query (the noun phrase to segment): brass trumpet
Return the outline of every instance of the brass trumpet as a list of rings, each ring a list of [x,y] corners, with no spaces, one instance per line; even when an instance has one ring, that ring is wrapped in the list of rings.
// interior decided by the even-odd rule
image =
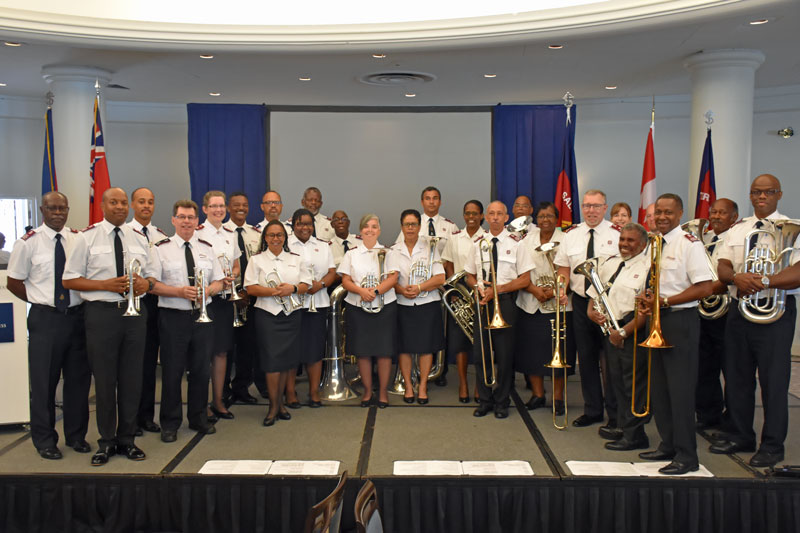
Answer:
[[[554,427],[559,430],[565,430],[568,426],[567,393],[567,369],[571,367],[562,356],[561,351],[561,347],[566,345],[566,306],[560,304],[560,299],[556,297],[556,306],[555,319],[550,319],[552,334],[552,358],[550,363],[544,366],[551,368],[553,388],[555,386],[557,369],[563,369],[564,374],[563,397],[564,406],[565,410],[564,415],[564,425],[559,425],[557,421],[555,399],[553,399],[552,415]],[[562,290],[566,290],[565,285],[565,279],[561,274],[555,277],[555,287],[554,291],[556,295],[560,295]],[[553,394],[555,398],[555,388]]]

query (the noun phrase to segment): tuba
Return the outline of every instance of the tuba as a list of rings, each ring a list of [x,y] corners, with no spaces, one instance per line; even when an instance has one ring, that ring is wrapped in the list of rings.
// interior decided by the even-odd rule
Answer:
[[[294,295],[290,295],[289,297],[273,296],[277,302],[281,305],[284,314],[288,316],[297,309],[301,307],[301,305]],[[276,269],[267,274],[265,285],[270,288],[275,288],[283,283],[281,278]]]
[[[205,273],[201,267],[195,267],[194,272],[194,278],[195,284],[198,288],[197,295],[200,302],[200,313],[195,322],[202,323],[210,323],[212,321],[207,312],[207,289],[205,277]]]
[[[605,322],[600,327],[604,335],[609,335],[611,327],[618,332],[621,328],[611,308],[606,295],[608,288],[600,279],[597,270],[597,259],[593,258],[586,261],[575,268],[573,273],[584,275],[590,282],[597,294],[593,299],[593,305],[595,309],[605,317]]]
[[[714,294],[700,300],[698,310],[699,314],[704,318],[710,320],[714,320],[720,318],[726,314],[729,308],[730,298],[727,294]],[[697,218],[689,221],[681,225],[681,229],[703,242],[702,236],[704,232],[704,228],[708,224],[708,220],[701,218]],[[709,267],[712,273],[712,281],[718,281],[717,269],[715,267],[708,251],[708,245],[704,245]]]
[[[764,276],[773,275],[790,266],[794,243],[800,233],[800,220],[780,219],[782,220],[761,220],[773,228],[752,229],[745,237],[743,273],[754,273]],[[753,295],[742,296],[739,300],[739,310],[746,319],[756,324],[768,324],[779,320],[785,311],[786,290],[776,289],[764,289]],[[770,236],[765,243],[758,243],[760,235]]]
[[[128,278],[127,281],[128,285],[127,298],[127,308],[123,315],[127,317],[136,317],[140,316],[140,296],[135,296],[134,288],[135,276],[141,274],[141,264],[139,260],[134,258],[125,264],[125,272]]]
[[[466,276],[466,272],[462,270],[456,273],[445,281],[445,283],[439,289],[444,307],[464,333],[471,343],[473,343],[473,328],[475,313],[472,294],[465,280]]]
[[[371,273],[367,274],[361,281],[361,287],[366,288],[376,288],[389,274],[384,272],[385,266],[386,249],[379,249],[377,253],[378,269],[378,276]],[[376,299],[370,302],[361,301],[360,304],[363,310],[370,313],[378,313],[383,309],[384,303],[384,299],[383,294],[379,294]]]
[[[333,290],[330,297],[331,322],[328,332],[329,336],[326,348],[326,355],[324,359],[326,368],[320,384],[320,398],[331,401],[342,401],[354,398],[358,395],[351,389],[345,377],[344,366],[345,358],[344,311],[343,301],[348,291],[340,285]]]
[[[430,279],[434,262],[434,256],[437,244],[441,239],[441,237],[429,237],[429,257],[426,265],[422,260],[415,261],[410,268],[408,285],[418,285]],[[424,297],[428,295],[428,291],[421,291],[418,297]]]

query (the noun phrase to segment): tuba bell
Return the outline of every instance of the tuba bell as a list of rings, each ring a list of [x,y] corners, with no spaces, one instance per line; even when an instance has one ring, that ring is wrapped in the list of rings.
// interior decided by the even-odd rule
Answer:
[[[730,302],[730,297],[726,294],[713,294],[699,301],[698,312],[704,319],[713,320],[720,318],[726,314],[728,310]],[[702,218],[698,218],[689,221],[681,225],[681,229],[695,237],[702,243],[704,230],[709,221]],[[708,245],[704,245],[705,254],[712,274],[712,281],[718,281],[717,269],[715,267],[708,251]]]
[[[345,359],[344,312],[343,302],[348,291],[340,284],[332,292],[330,296],[330,326],[328,332],[329,337],[326,348],[325,365],[326,370],[320,384],[320,397],[325,400],[334,401],[343,401],[357,397],[356,393],[351,389],[345,377],[344,366]]]

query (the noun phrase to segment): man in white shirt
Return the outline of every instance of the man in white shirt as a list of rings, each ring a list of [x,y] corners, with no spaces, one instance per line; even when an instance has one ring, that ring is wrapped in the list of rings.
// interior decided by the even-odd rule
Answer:
[[[327,241],[331,241],[334,234],[330,219],[322,214],[320,210],[323,204],[321,192],[318,188],[313,186],[307,188],[304,193],[301,203],[302,207],[309,210],[314,218],[314,233],[312,234],[315,238]]]
[[[525,195],[521,195],[516,198],[512,207],[512,220],[522,217],[529,216],[533,216],[534,209],[529,197]],[[531,221],[525,229],[525,233],[529,233],[536,227],[535,220],[531,219]]]
[[[334,233],[331,241],[333,257],[337,268],[346,252],[358,245],[357,239],[356,235],[349,232],[350,220],[346,212],[342,210],[337,210],[332,214],[331,223]]]
[[[279,220],[282,212],[282,200],[280,194],[275,191],[268,191],[263,195],[261,203],[261,208],[264,213],[265,217],[260,223],[255,225],[255,227],[260,233],[265,228],[269,221],[274,220]],[[282,222],[287,233],[287,236],[292,234],[292,230],[291,225],[284,222]]]

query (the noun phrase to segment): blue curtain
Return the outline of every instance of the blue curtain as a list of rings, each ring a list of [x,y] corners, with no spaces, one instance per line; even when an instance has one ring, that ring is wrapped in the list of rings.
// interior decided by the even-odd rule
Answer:
[[[574,146],[574,127],[576,116],[576,106],[571,106],[571,120],[574,126],[567,130],[565,106],[561,105],[524,105],[520,106],[498,105],[493,112],[493,138],[495,197],[506,204],[510,212],[515,198],[520,195],[526,195],[530,197],[534,206],[543,201],[554,202],[557,179],[561,170],[565,135],[571,135],[569,146]],[[579,199],[580,195],[577,186],[577,175],[571,175],[573,198]],[[575,209],[577,217],[573,222],[580,222],[580,211]]]
[[[248,222],[254,224],[263,219],[263,214],[259,208],[261,198],[268,188],[266,150],[266,126],[267,108],[261,105],[212,104],[187,104],[188,120],[188,146],[191,198],[201,206],[203,195],[209,190],[220,190],[228,194],[235,191],[244,191],[248,196],[250,207]]]

